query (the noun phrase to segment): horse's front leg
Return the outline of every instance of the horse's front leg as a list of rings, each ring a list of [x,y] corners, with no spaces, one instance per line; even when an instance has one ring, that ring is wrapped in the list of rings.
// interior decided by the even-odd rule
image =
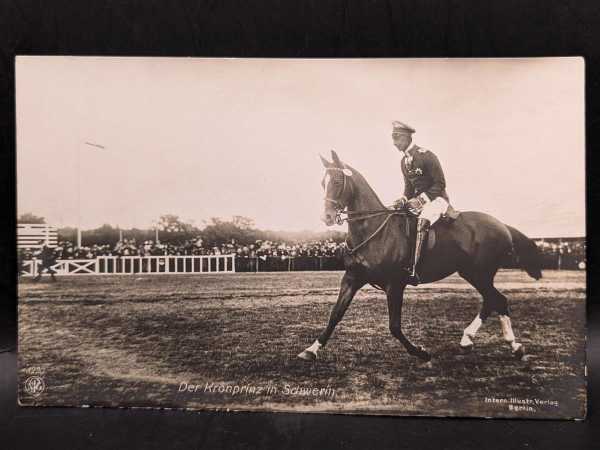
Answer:
[[[431,357],[428,352],[421,347],[414,346],[402,332],[401,325],[403,298],[404,292],[406,285],[397,283],[391,283],[386,290],[388,304],[389,320],[389,326],[391,334],[401,342],[411,356],[416,356],[423,361],[430,361]]]
[[[338,298],[330,313],[329,321],[326,327],[318,338],[314,343],[299,354],[298,357],[305,360],[312,361],[316,359],[318,350],[326,344],[338,323],[343,317],[353,298],[356,293],[365,283],[357,278],[357,277],[348,272],[346,272],[341,282]]]

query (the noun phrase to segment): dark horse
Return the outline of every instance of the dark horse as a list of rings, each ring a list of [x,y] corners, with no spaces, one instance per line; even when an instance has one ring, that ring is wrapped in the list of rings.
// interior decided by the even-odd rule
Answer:
[[[331,312],[328,324],[314,343],[298,355],[302,359],[315,360],[319,349],[327,343],[337,324],[342,318],[357,291],[368,283],[385,290],[387,297],[390,331],[403,345],[409,354],[428,362],[431,356],[424,348],[413,345],[401,331],[401,318],[404,292],[406,285],[406,269],[410,251],[410,239],[408,229],[410,222],[406,212],[386,208],[360,173],[340,160],[332,150],[333,163],[321,158],[326,170],[323,182],[325,193],[323,220],[328,226],[348,220],[349,231],[344,259],[346,270],[342,280],[338,298]],[[506,297],[494,287],[494,278],[501,265],[512,259],[533,278],[538,279],[542,276],[538,249],[533,241],[517,230],[484,213],[467,211],[460,214],[457,219],[450,222],[440,220],[434,225],[436,244],[424,254],[419,266],[421,283],[428,283],[443,279],[456,272],[474,287],[483,297],[481,311],[464,331],[460,344],[463,349],[472,349],[472,339],[484,321],[495,311],[499,314],[503,338],[510,346],[515,357],[522,358],[524,354],[523,345],[517,343],[512,329]],[[341,219],[341,214],[347,214],[347,219]]]

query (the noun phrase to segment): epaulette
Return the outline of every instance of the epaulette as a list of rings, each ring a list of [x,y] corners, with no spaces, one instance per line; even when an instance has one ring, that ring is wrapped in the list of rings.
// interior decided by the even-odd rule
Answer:
[[[418,147],[417,151],[421,153],[426,153],[428,150],[424,148],[420,147]]]

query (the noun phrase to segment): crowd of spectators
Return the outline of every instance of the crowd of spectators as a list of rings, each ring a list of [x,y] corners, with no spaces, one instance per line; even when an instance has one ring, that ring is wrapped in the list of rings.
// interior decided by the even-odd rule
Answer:
[[[543,264],[543,268],[560,269],[585,269],[586,265],[586,240],[537,239],[535,242],[542,254]]]
[[[330,239],[326,240],[302,243],[291,243],[258,240],[250,244],[238,243],[234,240],[220,245],[208,246],[199,237],[176,244],[172,243],[164,243],[148,240],[138,243],[133,239],[125,239],[118,241],[114,247],[107,244],[77,247],[71,241],[60,241],[55,249],[56,259],[94,259],[99,256],[151,256],[174,255],[223,255],[234,254],[240,258],[268,260],[277,259],[281,260],[319,257],[340,258],[345,248],[345,244]],[[582,240],[548,240],[540,239],[535,241],[542,254],[544,268],[551,269],[585,269],[586,251],[586,243]],[[19,255],[23,259],[32,259],[35,255],[35,251],[26,250]]]
[[[246,258],[257,258],[277,257],[283,259],[294,257],[304,257],[323,256],[330,257],[341,256],[344,244],[329,240],[301,243],[290,243],[259,240],[250,244],[240,244],[233,241],[215,246],[205,246],[201,238],[197,238],[176,244],[170,243],[161,243],[149,240],[138,243],[133,239],[125,239],[118,241],[114,247],[106,244],[77,247],[70,241],[60,241],[55,249],[56,254],[58,259],[93,259],[99,256],[150,256],[173,255],[223,255],[234,254],[239,257]],[[34,252],[29,251],[29,256],[33,256]]]

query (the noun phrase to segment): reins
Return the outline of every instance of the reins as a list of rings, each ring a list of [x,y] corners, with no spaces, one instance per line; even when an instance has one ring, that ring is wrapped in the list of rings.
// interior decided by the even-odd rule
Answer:
[[[348,242],[348,238],[346,238],[345,242],[347,249],[350,254],[354,254],[357,250],[363,247],[382,231],[389,221],[392,216],[403,216],[408,217],[407,213],[403,212],[390,210],[386,210],[385,212],[374,213],[360,218],[351,219],[351,218],[342,219],[342,220],[351,221],[365,220],[369,218],[384,215],[384,214],[388,216],[385,219],[379,226],[375,231],[359,244],[352,248]]]
[[[342,211],[341,213],[345,214],[349,217],[342,219],[348,222],[353,221],[357,221],[379,216],[391,214],[396,215],[409,215],[406,211],[389,208],[383,209],[370,210],[354,211]]]
[[[352,248],[348,242],[348,237],[346,237],[345,243],[348,253],[352,255],[359,249],[363,247],[380,233],[388,223],[392,216],[403,216],[408,218],[409,214],[407,211],[387,208],[382,209],[366,210],[360,211],[344,210],[344,205],[338,200],[325,197],[325,201],[333,204],[336,210],[335,222],[340,226],[345,222],[349,222],[363,221],[374,217],[387,216],[374,232],[369,235],[364,241]],[[343,180],[343,184],[340,197],[344,194],[347,185],[346,178],[347,176],[344,172]],[[339,170],[343,172],[343,169],[335,168],[331,168],[327,170]],[[347,217],[342,217],[343,213]],[[352,190],[353,191],[352,185],[350,185]]]

